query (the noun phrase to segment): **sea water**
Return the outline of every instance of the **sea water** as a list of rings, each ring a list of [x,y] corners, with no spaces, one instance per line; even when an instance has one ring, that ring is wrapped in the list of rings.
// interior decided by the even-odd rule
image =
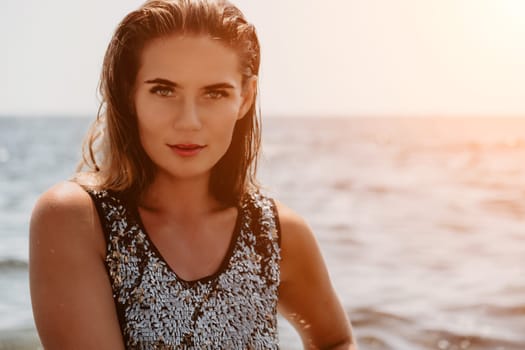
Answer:
[[[268,118],[263,121],[263,151],[259,166],[260,179],[267,192],[303,216],[317,237],[334,286],[351,320],[361,349],[525,349],[525,118],[318,118]],[[0,349],[7,348],[1,338],[28,329],[25,335],[34,333],[27,278],[28,230],[31,210],[37,197],[50,186],[71,176],[80,157],[80,145],[90,120],[83,118],[0,118]],[[301,349],[300,341],[290,325],[281,320],[281,341],[283,349]],[[17,341],[10,339],[13,349]]]

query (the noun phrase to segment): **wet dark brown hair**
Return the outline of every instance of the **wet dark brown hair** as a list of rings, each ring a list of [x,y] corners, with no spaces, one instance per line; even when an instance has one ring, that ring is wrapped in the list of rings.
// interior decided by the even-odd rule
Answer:
[[[258,75],[260,63],[260,47],[254,26],[247,22],[242,12],[228,1],[196,0],[155,0],[144,3],[139,9],[128,14],[118,26],[110,42],[105,55],[99,89],[102,101],[97,116],[84,141],[82,160],[77,169],[77,181],[82,184],[81,175],[85,169],[98,180],[96,187],[123,192],[137,201],[155,176],[155,166],[143,149],[140,141],[136,114],[132,97],[135,80],[139,69],[141,52],[147,43],[160,37],[176,34],[204,35],[216,39],[237,53],[244,82],[250,77]],[[236,124],[229,149],[212,170],[210,184],[211,193],[219,200],[228,204],[236,204],[249,187],[258,187],[255,178],[257,162],[260,145],[260,117],[256,107],[256,95],[247,113]]]

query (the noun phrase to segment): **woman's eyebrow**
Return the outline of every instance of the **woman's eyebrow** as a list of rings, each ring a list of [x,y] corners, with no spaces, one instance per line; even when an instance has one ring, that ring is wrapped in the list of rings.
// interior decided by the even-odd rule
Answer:
[[[204,89],[208,90],[217,89],[232,89],[236,88],[232,85],[228,83],[219,83],[210,85],[204,87]]]
[[[145,83],[152,84],[160,84],[172,87],[177,87],[181,88],[182,87],[178,84],[172,81],[166,79],[160,78],[154,78],[156,79],[146,80]],[[224,82],[213,84],[203,87],[204,90],[221,89],[232,89],[236,88],[232,84]]]
[[[154,84],[159,84],[175,87],[179,86],[178,84],[169,80],[160,78],[156,78],[151,80],[146,80],[145,83]]]

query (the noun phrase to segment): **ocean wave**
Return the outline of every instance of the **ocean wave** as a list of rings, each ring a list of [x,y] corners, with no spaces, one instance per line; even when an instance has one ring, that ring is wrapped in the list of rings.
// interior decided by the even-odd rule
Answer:
[[[445,221],[444,222],[440,222],[437,226],[450,232],[459,233],[470,233],[474,232],[474,228],[470,226],[459,222],[453,221]]]
[[[348,311],[357,335],[358,343],[368,349],[402,349],[406,350],[421,349],[458,350],[466,349],[487,350],[524,350],[525,341],[520,336],[508,337],[493,336],[468,332],[456,332],[450,329],[428,328],[421,327],[417,319],[375,309],[371,307],[364,307]],[[510,307],[489,307],[484,309],[492,316],[521,316],[525,309],[523,304]]]
[[[520,220],[525,218],[525,206],[521,198],[493,198],[484,200],[481,204],[484,209],[492,213],[504,214]]]
[[[331,188],[338,191],[351,191],[353,188],[353,182],[350,180],[337,180],[331,184]]]
[[[519,316],[525,316],[525,304],[518,304],[520,305],[502,306],[497,306],[493,305],[489,306],[486,308],[486,312],[490,315],[495,316],[512,316],[510,317]]]
[[[0,146],[0,163],[5,163],[9,161],[10,157],[10,156],[9,152],[7,148],[3,147]]]
[[[413,341],[416,324],[415,320],[392,313],[380,310],[370,307],[362,307],[349,311],[353,327],[356,329],[357,343],[365,349],[384,350],[396,349],[411,350],[420,349]]]
[[[419,334],[421,335],[413,340],[426,348],[443,350],[462,349],[491,350],[499,349],[502,350],[523,350],[524,346],[523,342],[518,340],[514,341],[492,337],[473,334],[461,334],[454,332],[443,330],[427,330]]]
[[[477,303],[469,305],[465,305],[453,307],[446,308],[447,311],[452,312],[471,313],[476,312],[486,314],[490,316],[525,316],[525,303],[519,303],[519,302],[514,305],[499,305],[484,303]],[[508,289],[505,293],[508,294]]]
[[[388,326],[404,324],[409,324],[413,322],[410,319],[402,316],[387,312],[374,309],[374,308],[365,307],[352,310],[349,314],[351,315],[353,325],[360,327],[363,326],[381,326],[381,328]]]
[[[28,263],[25,261],[17,259],[9,258],[5,258],[7,259],[0,259],[0,270],[6,271],[7,270],[11,271],[12,270],[27,270],[28,268]]]

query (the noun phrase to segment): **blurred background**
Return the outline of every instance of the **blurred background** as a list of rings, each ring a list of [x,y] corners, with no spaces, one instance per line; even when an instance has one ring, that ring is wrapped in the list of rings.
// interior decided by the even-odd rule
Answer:
[[[525,349],[525,40],[525,0],[389,0],[261,1],[234,1],[257,28],[262,48],[260,103],[263,120],[263,154],[259,174],[268,191],[304,216],[316,233],[335,286],[354,326],[360,349]],[[0,58],[0,318],[0,349],[37,349],[38,343],[32,319],[27,277],[28,226],[31,210],[38,195],[55,183],[70,177],[80,156],[80,143],[98,108],[97,85],[104,51],[118,22],[143,1],[125,0],[77,2],[61,0],[3,0],[0,15],[0,36],[3,49]],[[281,322],[282,349],[300,349],[299,340],[289,325]]]

